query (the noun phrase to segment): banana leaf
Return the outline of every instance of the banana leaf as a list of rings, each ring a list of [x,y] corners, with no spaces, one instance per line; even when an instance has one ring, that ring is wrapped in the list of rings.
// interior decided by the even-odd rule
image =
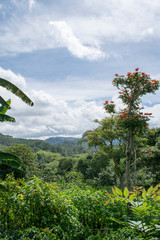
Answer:
[[[25,93],[24,93],[17,87],[13,84],[6,80],[2,78],[0,78],[0,86],[1,86],[12,92],[14,94],[20,98],[26,103],[31,106],[35,105],[34,104],[27,96]]]
[[[0,113],[0,122],[8,121],[9,122],[15,122],[16,121],[15,118],[11,117],[7,115],[3,114]]]
[[[6,165],[19,170],[24,171],[25,171],[25,169],[23,165],[21,164],[20,159],[19,157],[13,154],[8,153],[0,152],[0,165]]]
[[[0,113],[5,114],[7,110],[11,108],[10,106],[11,102],[10,98],[8,101],[5,101],[0,95],[0,102],[2,106],[0,108]]]

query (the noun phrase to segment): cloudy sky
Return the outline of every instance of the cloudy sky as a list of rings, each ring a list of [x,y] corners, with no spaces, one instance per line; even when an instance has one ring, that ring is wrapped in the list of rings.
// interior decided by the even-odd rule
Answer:
[[[16,118],[16,123],[1,123],[1,133],[24,138],[39,138],[43,139],[53,136],[71,136],[80,137],[83,132],[89,129],[96,127],[92,121],[97,118],[101,119],[106,115],[103,108],[103,102],[106,100],[113,100],[121,107],[121,103],[117,98],[117,89],[112,87],[112,81],[115,73],[125,74],[129,71],[133,72],[136,67],[160,81],[160,0],[59,0],[0,0],[0,77],[8,80],[20,87],[34,102],[34,107],[28,106],[15,96],[4,89],[0,87],[1,95],[6,99],[11,98],[12,102],[11,109],[6,113]],[[153,112],[154,118],[151,119],[150,126],[160,126],[160,91],[157,91],[156,95],[147,95],[143,100],[143,105],[147,111]]]

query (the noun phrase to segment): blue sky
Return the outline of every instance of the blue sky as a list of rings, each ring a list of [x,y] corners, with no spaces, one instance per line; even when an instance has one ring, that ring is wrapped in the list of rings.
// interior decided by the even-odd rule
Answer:
[[[16,118],[16,123],[1,123],[1,133],[24,138],[40,138],[42,139],[53,136],[71,136],[80,137],[83,132],[87,130],[95,127],[93,120],[96,118],[101,119],[106,116],[103,107],[104,100],[114,100],[119,108],[123,105],[117,98],[117,89],[112,87],[112,81],[115,73],[125,74],[129,71],[133,71],[137,67],[151,75],[152,78],[160,79],[160,1],[156,0],[69,0],[0,0],[0,76],[7,79],[15,84],[19,87],[34,101],[35,105],[31,108],[4,89],[0,89],[3,97],[12,99],[12,109],[7,113]],[[148,95],[142,99],[146,111],[153,112],[154,117],[150,122],[150,126],[159,126],[160,118],[160,91],[156,91],[156,95]]]

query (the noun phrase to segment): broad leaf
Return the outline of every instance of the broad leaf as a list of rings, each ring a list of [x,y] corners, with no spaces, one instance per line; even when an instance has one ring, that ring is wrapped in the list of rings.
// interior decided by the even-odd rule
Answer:
[[[153,187],[152,185],[147,191],[147,194],[150,195],[152,193]]]
[[[3,114],[0,113],[0,122],[8,121],[11,122],[15,122],[16,121],[15,118],[11,117],[7,115]]]
[[[142,196],[145,200],[146,198],[146,194],[147,196],[146,191],[144,187],[142,194]]]
[[[123,195],[121,190],[117,187],[115,185],[115,191],[116,191],[118,195],[122,196]]]
[[[28,95],[24,95],[26,94],[24,93],[17,87],[15,85],[4,79],[0,78],[0,86],[1,86],[12,92],[14,94],[23,100],[23,101],[31,106],[35,105],[34,104],[27,96]]]
[[[20,158],[15,155],[8,153],[0,152],[0,164],[2,165],[6,165],[11,167],[14,168],[18,169],[22,171],[25,171],[25,169],[21,163],[20,162]]]
[[[0,108],[0,113],[5,114],[8,109],[10,109],[10,106],[11,100],[5,101],[0,95],[0,102],[2,106]]]
[[[124,195],[127,199],[129,195],[129,190],[125,187],[124,191]]]
[[[129,196],[129,200],[132,201],[136,198],[137,194],[135,193],[134,193]]]

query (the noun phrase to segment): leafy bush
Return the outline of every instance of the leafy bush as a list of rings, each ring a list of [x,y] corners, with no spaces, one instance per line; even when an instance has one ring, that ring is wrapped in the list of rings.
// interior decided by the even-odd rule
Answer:
[[[35,177],[26,183],[23,179],[17,181],[10,175],[5,181],[1,182],[7,191],[0,191],[0,239],[9,240],[24,239],[22,240],[34,239],[38,240],[45,239],[81,240],[84,239],[88,240],[123,239],[160,239],[160,185],[152,186],[147,190],[141,187],[137,187],[130,193],[126,187],[123,191],[116,187],[112,188],[112,194],[103,189],[97,190],[84,184],[79,174],[75,175],[73,171],[66,176],[71,180],[67,187],[67,182],[55,183],[44,183],[39,179]]]
[[[75,206],[65,199],[54,184],[43,183],[42,181],[37,178],[32,178],[34,179],[25,183],[24,180],[16,181],[10,176],[4,184],[8,191],[1,192],[0,203],[0,222],[1,230],[12,230],[16,229],[20,230],[33,227],[39,228],[52,228],[56,226],[60,226],[64,232],[68,232],[74,234],[75,230],[76,232],[80,226],[78,219],[78,212]]]

